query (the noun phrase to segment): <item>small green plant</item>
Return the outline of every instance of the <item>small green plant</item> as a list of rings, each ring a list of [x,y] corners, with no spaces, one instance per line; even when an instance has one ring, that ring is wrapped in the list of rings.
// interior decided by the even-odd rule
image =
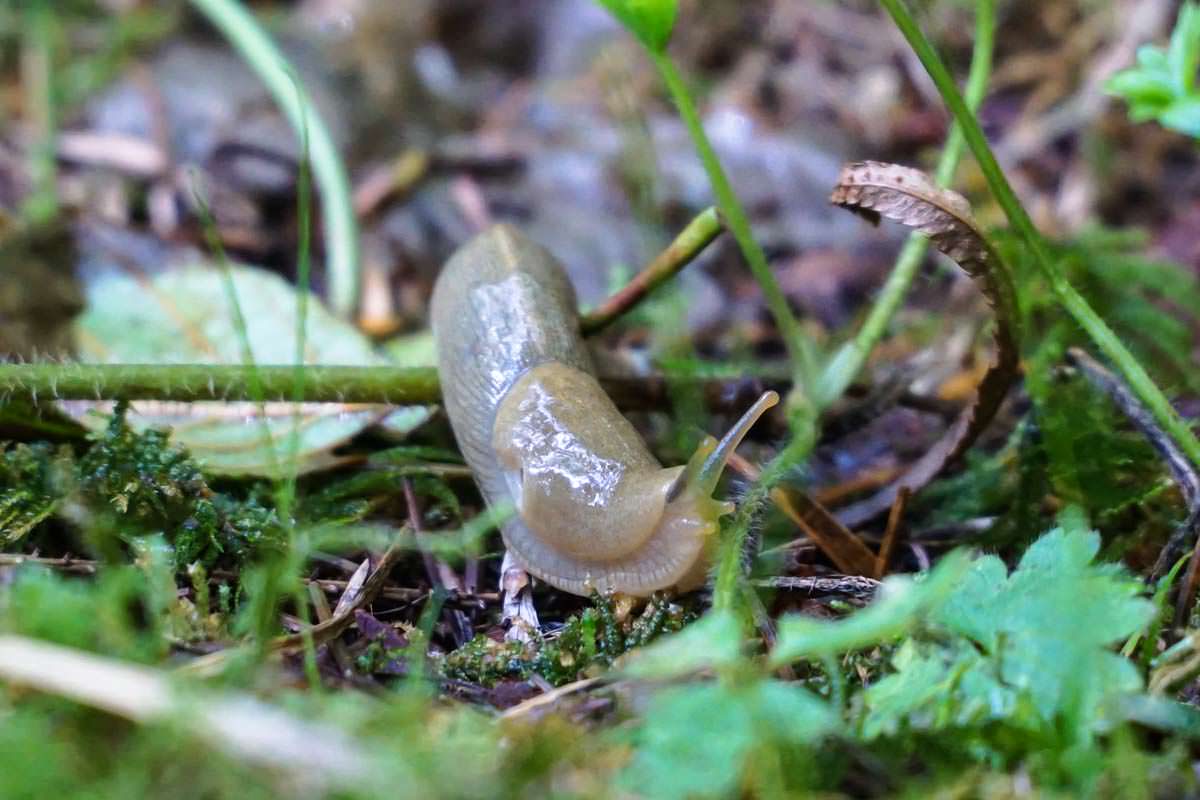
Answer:
[[[790,355],[797,387],[788,403],[794,413],[809,414],[808,403],[804,393],[817,368],[815,346],[800,327],[751,230],[748,217],[730,182],[704,130],[698,110],[682,76],[666,51],[676,21],[678,6],[676,0],[599,0],[645,47],[677,107],[707,173],[722,214],[763,293],[766,302]]]
[[[1136,66],[1124,70],[1111,77],[1105,86],[1108,92],[1125,100],[1129,105],[1129,116],[1136,122],[1155,120],[1165,127],[1200,139],[1200,93],[1196,86],[1197,69],[1200,65],[1200,5],[1187,1],[1181,8],[1167,49],[1147,44],[1138,50]]]

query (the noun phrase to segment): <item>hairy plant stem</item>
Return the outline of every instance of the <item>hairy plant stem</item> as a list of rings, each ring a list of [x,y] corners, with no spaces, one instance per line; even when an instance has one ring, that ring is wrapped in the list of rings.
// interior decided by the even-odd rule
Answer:
[[[83,364],[71,363],[0,364],[0,394],[26,396],[36,399],[112,399],[181,401],[246,401],[250,400],[285,401],[294,399],[294,365],[260,365],[256,368],[257,384],[243,365]],[[338,366],[307,366],[305,370],[304,400],[314,402],[417,404],[436,402],[441,398],[436,370],[429,368]]]
[[[330,291],[330,306],[339,316],[348,317],[357,303],[359,274],[359,234],[346,170],[329,129],[319,114],[306,115],[305,110],[314,108],[309,95],[277,47],[251,13],[237,0],[191,0],[192,4],[210,20],[239,52],[264,83],[300,138],[304,137],[306,126],[311,139],[311,156],[314,179],[321,190]]]
[[[791,440],[763,469],[756,481],[742,498],[735,516],[719,543],[716,558],[716,575],[713,596],[713,608],[720,610],[736,610],[744,575],[743,562],[747,540],[755,517],[767,501],[771,490],[789,471],[806,459],[815,443],[816,425],[812,424],[794,428]]]
[[[34,401],[123,399],[186,402],[216,401],[223,402],[251,401],[288,402],[294,399],[294,365],[257,365],[258,385],[253,386],[243,365],[85,364],[59,363],[0,364],[0,406],[11,400],[28,398]],[[303,401],[319,403],[368,403],[406,405],[439,403],[441,399],[438,373],[433,367],[341,366],[306,365]],[[661,410],[668,397],[667,381],[662,375],[637,378],[600,376],[601,384],[620,409],[633,410]],[[690,382],[689,389],[702,393],[709,408],[729,412],[745,410],[731,406],[728,382],[721,379],[672,378],[676,381]]]
[[[785,342],[795,375],[796,387],[805,391],[816,371],[816,347],[805,334],[791,311],[784,294],[769,267],[764,253],[754,237],[747,217],[703,128],[700,116],[682,77],[666,53],[648,50],[683,120],[708,176],[720,210],[726,222],[763,293],[764,299]]]
[[[1034,224],[1010,185],[996,159],[977,120],[958,91],[950,74],[908,10],[903,0],[880,0],[934,82],[943,100],[962,129],[965,138],[992,192],[1012,226],[1022,239],[1058,301],[1085,331],[1100,350],[1122,374],[1134,393],[1194,464],[1200,466],[1200,442],[1190,427],[1179,415],[1136,358],[1068,280],[1052,257]]]
[[[883,336],[889,323],[903,302],[927,251],[930,240],[922,234],[913,233],[908,238],[896,261],[887,281],[881,290],[857,335],[843,346],[831,357],[814,389],[814,399],[819,408],[825,408],[840,397],[861,372],[870,354]],[[996,23],[995,0],[979,0],[976,6],[976,23],[972,59],[966,85],[966,102],[972,113],[977,110],[985,94],[993,56]],[[936,169],[935,180],[940,186],[950,186],[963,153],[965,142],[961,125],[955,121],[949,132]]]

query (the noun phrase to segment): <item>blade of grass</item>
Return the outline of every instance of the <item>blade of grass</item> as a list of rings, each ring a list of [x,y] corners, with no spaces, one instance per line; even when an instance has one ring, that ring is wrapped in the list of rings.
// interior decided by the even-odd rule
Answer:
[[[278,474],[277,456],[268,425],[265,407],[265,391],[256,365],[244,315],[241,308],[232,274],[231,264],[222,242],[208,202],[193,174],[192,190],[206,239],[216,258],[223,278],[223,283],[242,357],[242,368],[251,399],[259,406],[260,434],[270,459],[272,473]]]
[[[252,14],[236,0],[192,0],[192,4],[216,26],[260,77],[300,138],[306,137],[305,126],[311,128],[311,155],[313,175],[321,191],[330,290],[330,306],[339,316],[348,317],[357,303],[359,275],[359,234],[353,207],[348,176],[329,129],[320,115],[314,113],[306,122],[305,109],[314,107],[306,90],[287,65],[286,59]]]
[[[962,129],[965,138],[992,192],[1015,231],[1021,238],[1057,300],[1085,331],[1100,350],[1124,376],[1131,389],[1195,465],[1200,466],[1200,441],[1139,362],[1086,300],[1070,283],[1050,253],[1033,223],[1002,171],[977,120],[958,91],[952,77],[902,0],[880,0],[934,82],[943,100]]]
[[[57,118],[53,76],[55,39],[57,34],[55,11],[49,0],[30,0],[23,12],[23,34],[21,54],[21,73],[26,113],[33,123],[29,145],[29,173],[33,189],[24,204],[24,215],[35,225],[47,222],[57,216],[56,154]]]
[[[276,491],[276,506],[281,519],[292,520],[295,503],[300,443],[301,410],[304,394],[306,368],[305,361],[308,305],[310,282],[311,226],[311,194],[309,162],[310,153],[308,115],[298,80],[293,78],[302,116],[301,133],[301,152],[297,189],[299,232],[297,274],[294,375],[292,422],[288,443],[286,476]],[[319,689],[321,684],[308,601],[301,581],[295,581],[293,591],[293,599],[305,628],[301,632],[306,677],[312,690]],[[310,548],[306,528],[293,526],[289,545],[300,563],[306,558]]]
[[[304,543],[297,547],[297,534],[292,513],[296,460],[292,453],[290,480],[276,484],[274,494],[278,519],[286,532],[286,551],[269,557],[263,572],[264,578],[260,585],[263,595],[256,618],[255,635],[255,652],[258,660],[265,658],[269,650],[268,631],[273,615],[266,613],[266,609],[275,610],[290,581],[293,585],[291,593],[303,626],[301,633],[304,643],[306,677],[314,690],[321,686],[306,597],[301,583],[293,580],[308,551]],[[277,451],[267,420],[264,388],[255,359],[246,321],[238,297],[231,266],[206,199],[194,182],[193,189],[206,237],[218,260],[242,355],[243,366],[252,399],[259,408],[258,422],[263,446],[267,451],[272,474],[280,474]],[[301,349],[300,378],[296,377],[297,364],[292,366],[292,397],[303,390],[303,353]],[[299,426],[294,418],[292,436],[296,436]],[[304,320],[298,307],[299,326],[303,328]]]
[[[857,335],[838,350],[829,360],[814,389],[814,400],[821,409],[839,398],[862,371],[867,359],[884,334],[889,323],[903,302],[928,249],[928,238],[921,234],[913,233],[908,238],[896,261],[887,281],[877,297]],[[978,0],[975,12],[975,34],[972,58],[966,85],[966,103],[973,113],[979,106],[986,92],[992,61],[996,25],[995,0]],[[951,127],[936,169],[935,178],[938,185],[948,187],[952,182],[963,153],[965,142],[961,125],[956,122]]]

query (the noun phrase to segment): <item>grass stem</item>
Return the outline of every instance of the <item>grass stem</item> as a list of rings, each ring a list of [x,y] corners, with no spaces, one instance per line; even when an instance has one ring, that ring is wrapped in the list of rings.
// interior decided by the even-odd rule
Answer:
[[[650,50],[650,54],[682,118],[707,173],[720,210],[762,292],[766,303],[785,342],[796,376],[798,387],[806,387],[816,370],[816,348],[801,328],[768,264],[764,253],[755,239],[742,204],[738,199],[704,130],[699,113],[682,77],[667,54]]]

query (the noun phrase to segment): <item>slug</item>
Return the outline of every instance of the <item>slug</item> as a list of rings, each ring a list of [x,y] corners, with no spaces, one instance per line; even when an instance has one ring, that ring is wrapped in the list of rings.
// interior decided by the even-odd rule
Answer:
[[[502,538],[525,571],[569,593],[614,592],[639,597],[670,587],[684,592],[704,584],[706,541],[717,529],[718,518],[733,511],[733,504],[711,498],[726,461],[755,421],[779,399],[774,392],[766,392],[719,443],[709,435],[686,465],[663,468],[600,386],[580,332],[575,292],[562,266],[544,249],[511,225],[496,225],[462,246],[445,264],[434,286],[430,309],[444,403],[456,440],[488,505],[511,504],[515,511],[502,526]]]

